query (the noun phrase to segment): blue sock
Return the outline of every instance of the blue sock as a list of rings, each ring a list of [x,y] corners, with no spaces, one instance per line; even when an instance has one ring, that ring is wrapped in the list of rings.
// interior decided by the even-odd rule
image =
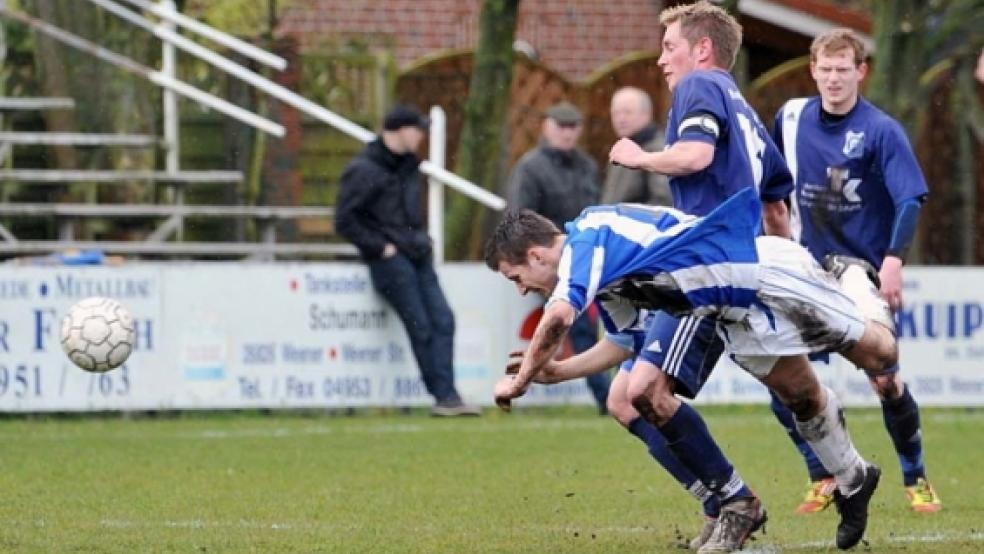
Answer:
[[[818,481],[832,476],[824,467],[809,445],[798,432],[795,426],[794,415],[786,406],[782,404],[776,395],[770,389],[771,401],[770,406],[776,418],[785,429],[787,433],[805,461],[811,481]]]
[[[884,421],[897,453],[901,467],[905,486],[914,486],[918,478],[925,476],[921,439],[920,420],[918,405],[911,395],[907,385],[899,399],[881,401]]]
[[[646,421],[641,417],[637,417],[628,424],[627,430],[645,443],[651,456],[686,490],[702,502],[705,515],[712,517],[717,517],[720,510],[720,503],[715,495],[711,493],[697,478],[691,471],[684,466],[672,451],[668,448],[666,439],[657,428]]]
[[[670,420],[660,427],[659,431],[666,437],[669,448],[684,465],[694,473],[701,482],[714,492],[721,502],[737,497],[749,497],[754,496],[715,443],[700,415],[684,402]]]

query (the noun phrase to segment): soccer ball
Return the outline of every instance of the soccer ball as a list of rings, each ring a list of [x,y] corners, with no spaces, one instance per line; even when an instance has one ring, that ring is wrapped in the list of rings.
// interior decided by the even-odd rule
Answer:
[[[81,369],[92,372],[106,372],[123,364],[131,353],[135,338],[135,327],[133,318],[127,309],[114,299],[98,297],[92,297],[81,300],[71,308],[61,321],[61,344],[69,359]]]

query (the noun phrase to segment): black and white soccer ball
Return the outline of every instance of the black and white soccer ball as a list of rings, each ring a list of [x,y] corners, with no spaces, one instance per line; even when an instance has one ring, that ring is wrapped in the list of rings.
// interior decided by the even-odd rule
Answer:
[[[84,370],[99,373],[111,370],[123,364],[132,352],[135,339],[135,328],[134,321],[129,311],[113,298],[91,297],[80,301],[71,308],[61,321],[61,344],[68,357],[75,365]]]

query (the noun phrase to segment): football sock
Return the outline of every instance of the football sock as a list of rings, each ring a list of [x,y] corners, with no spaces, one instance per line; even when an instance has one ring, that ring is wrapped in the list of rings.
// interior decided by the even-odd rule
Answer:
[[[819,459],[797,430],[796,427],[793,413],[779,401],[778,397],[770,389],[771,401],[770,406],[775,416],[784,428],[805,461],[809,475],[810,481],[818,481],[832,476],[823,466]]]
[[[826,399],[824,408],[814,417],[806,421],[795,420],[796,428],[809,445],[825,467],[832,473],[842,495],[849,496],[861,487],[864,479],[866,464],[852,443],[848,434],[839,400],[829,388],[823,387]]]
[[[707,487],[703,485],[691,471],[684,466],[672,451],[668,448],[666,439],[656,427],[646,421],[640,416],[628,423],[627,430],[645,443],[651,456],[676,480],[692,495],[703,504],[705,516],[717,517],[719,510],[719,503],[716,497]]]
[[[905,486],[914,486],[919,478],[925,476],[921,439],[919,407],[909,391],[909,387],[905,386],[903,394],[897,399],[881,400],[884,421],[897,453],[901,467]]]
[[[717,496],[722,503],[734,497],[749,497],[754,496],[715,443],[700,415],[686,403],[682,403],[674,415],[658,429],[666,438],[670,449],[682,463],[696,475],[699,480]]]

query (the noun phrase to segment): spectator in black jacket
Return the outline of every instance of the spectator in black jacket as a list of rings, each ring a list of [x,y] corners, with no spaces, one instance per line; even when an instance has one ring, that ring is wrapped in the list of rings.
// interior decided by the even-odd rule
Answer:
[[[454,385],[453,344],[455,327],[454,316],[443,293],[433,266],[431,243],[422,218],[420,161],[415,154],[430,121],[414,108],[398,105],[385,116],[383,134],[368,145],[347,167],[342,175],[336,215],[336,230],[358,248],[369,269],[373,286],[395,310],[405,327],[426,389],[436,399],[431,414],[437,416],[480,415],[480,408],[463,403]]]

